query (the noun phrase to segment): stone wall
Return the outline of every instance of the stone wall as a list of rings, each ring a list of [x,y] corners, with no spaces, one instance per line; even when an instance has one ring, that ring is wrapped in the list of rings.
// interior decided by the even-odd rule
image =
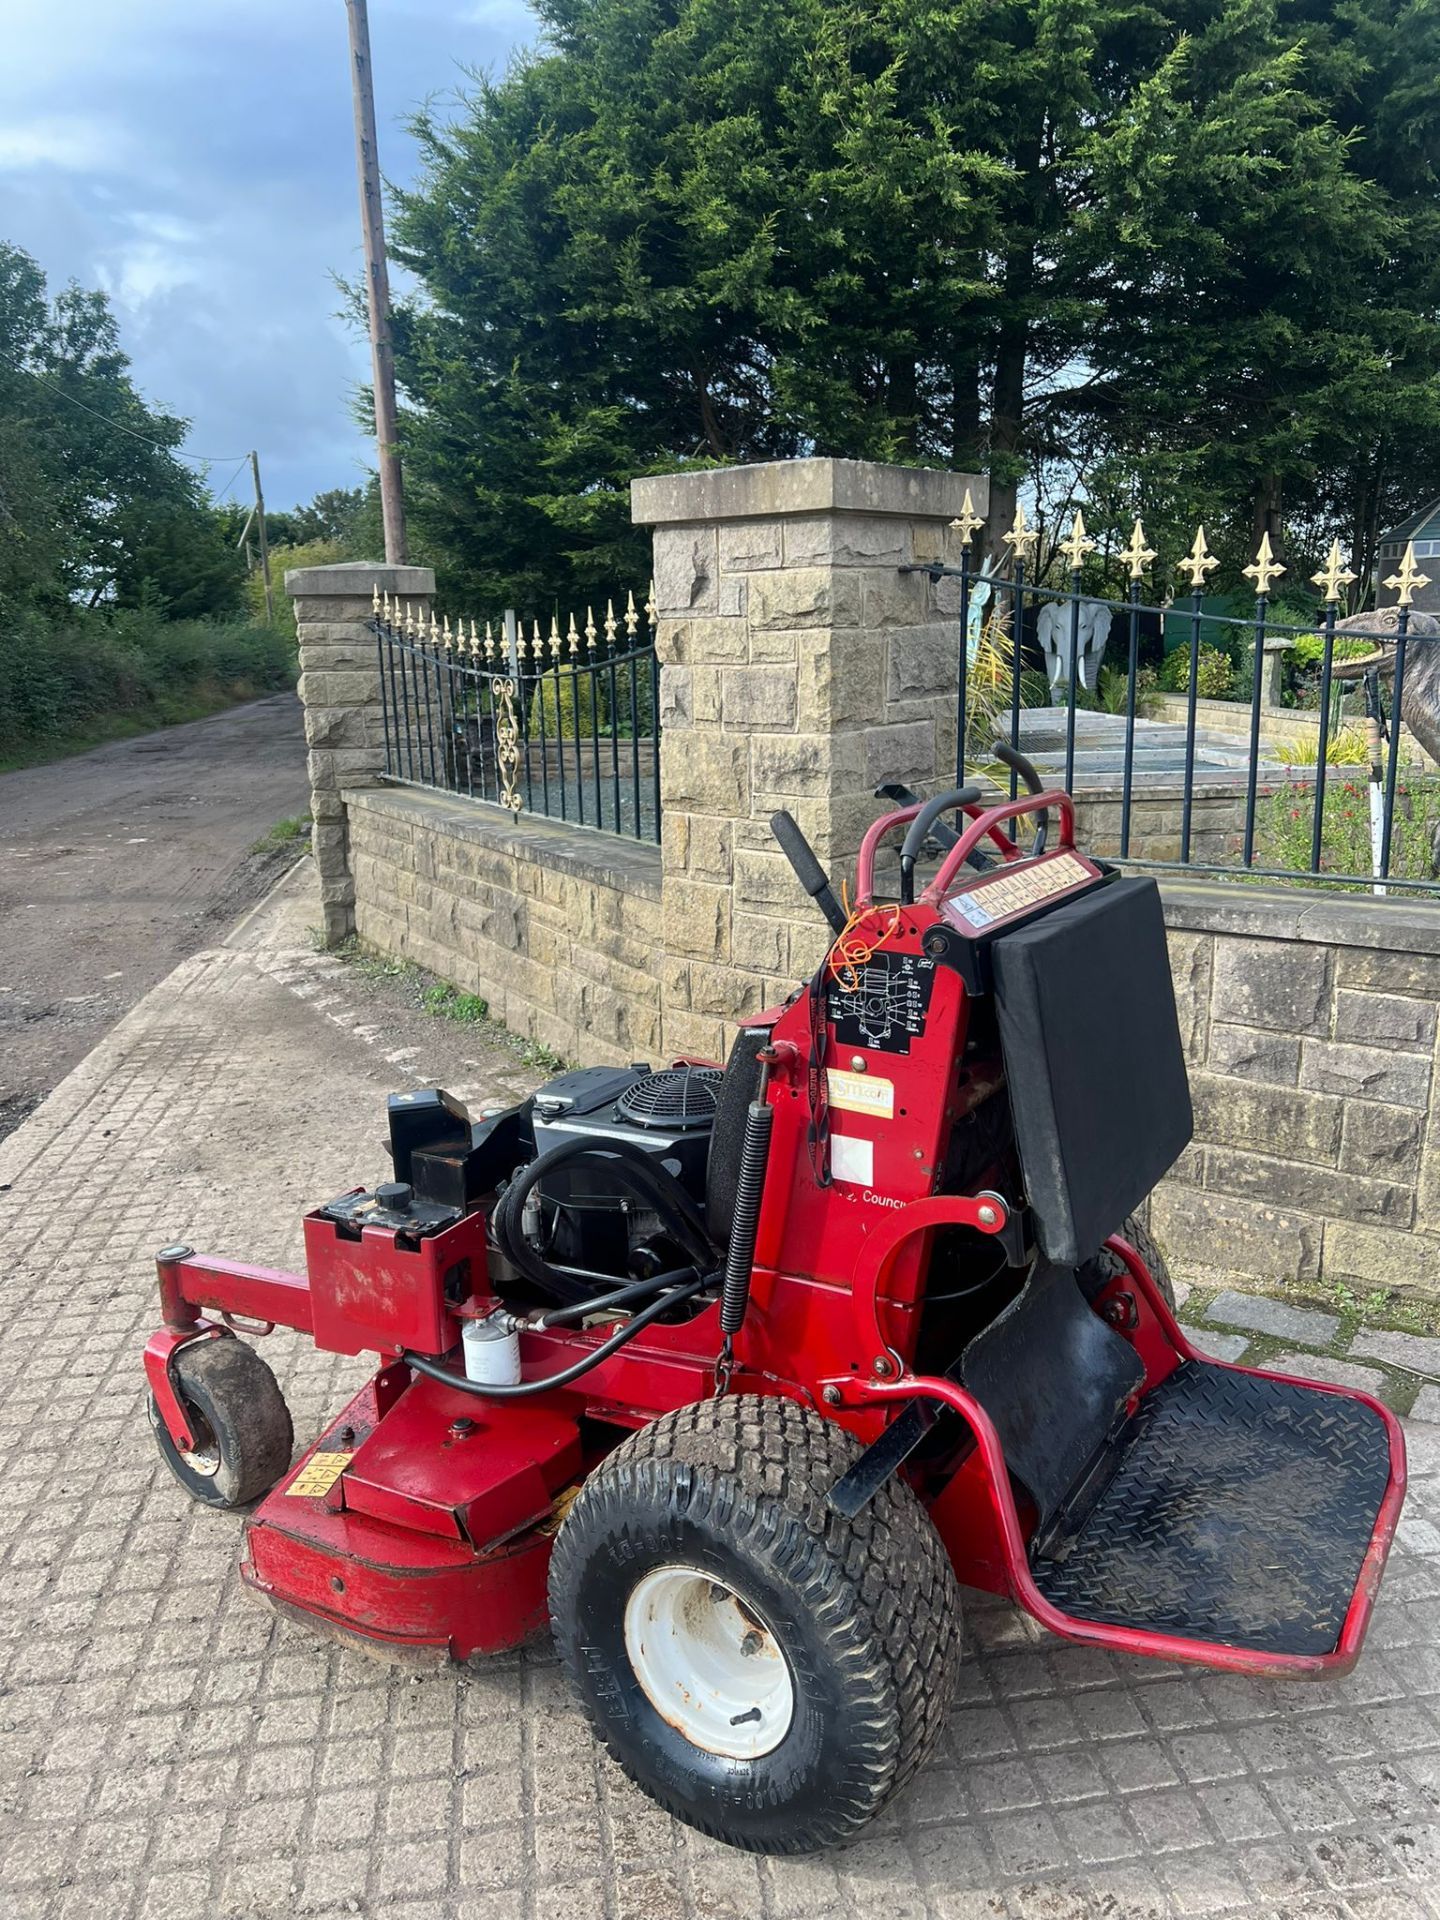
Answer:
[[[1434,906],[1391,899],[1166,882],[1162,888],[1196,1116],[1195,1141],[1152,1201],[1153,1222],[1178,1271],[1195,1280],[1303,1281],[1324,1292],[1381,1288],[1440,1295],[1440,1121],[1431,1118],[1440,995],[1440,915]]]
[[[874,787],[887,778],[934,789],[954,763],[958,585],[901,569],[944,558],[954,550],[950,523],[968,490],[981,513],[989,495],[977,477],[822,458],[640,480],[632,488],[635,521],[654,526],[654,585],[661,666],[664,1034],[667,1051],[724,1056],[730,1024],[784,995],[819,962],[826,932],[774,841],[768,819],[779,808],[792,812],[832,875],[846,873],[875,814]]]
[[[984,485],[963,476],[819,460],[638,481],[634,517],[653,526],[661,667],[663,847],[384,783],[378,659],[368,624],[374,588],[422,601],[434,588],[427,570],[350,566],[293,573],[327,937],[352,933],[482,995],[505,1023],[576,1061],[615,1063],[691,1053],[723,1058],[734,1022],[787,994],[818,962],[826,932],[772,840],[768,815],[784,806],[800,821],[834,880],[849,872],[881,778],[937,789],[953,764],[957,646],[954,583],[903,570],[947,556],[966,485],[983,513]],[[1440,1293],[1440,1139],[1429,1118],[1440,988],[1440,917],[1429,903],[1166,882],[1163,889],[1197,1113],[1197,1140],[1153,1200],[1154,1221],[1178,1270],[1194,1278]],[[1229,795],[1196,809],[1197,856],[1239,832]],[[1105,851],[1114,839],[1113,796],[1096,793],[1081,808],[1082,833]],[[1178,834],[1178,795],[1152,791],[1148,835]],[[1119,1004],[1095,1015],[1123,1025]]]
[[[423,967],[486,999],[493,1015],[514,1030],[584,1064],[619,1064],[660,1057],[661,877],[659,848],[526,815],[516,824],[498,808],[413,790],[378,788],[346,795],[355,892],[355,933],[370,946]]]

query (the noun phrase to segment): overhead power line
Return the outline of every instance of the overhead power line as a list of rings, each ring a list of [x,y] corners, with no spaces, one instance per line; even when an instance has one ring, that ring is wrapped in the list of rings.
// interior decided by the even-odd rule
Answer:
[[[14,370],[27,376],[54,393],[63,400],[119,432],[180,460],[204,467],[225,466],[234,461],[242,463],[249,458],[248,452],[238,456],[199,456],[170,446],[119,421],[82,401],[47,376],[16,362],[7,362]]]

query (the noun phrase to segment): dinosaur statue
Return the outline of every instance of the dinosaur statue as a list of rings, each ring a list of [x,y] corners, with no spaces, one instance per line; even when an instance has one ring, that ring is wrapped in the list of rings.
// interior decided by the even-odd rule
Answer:
[[[1409,614],[1400,715],[1413,737],[1433,762],[1440,762],[1440,643],[1440,617],[1413,608]],[[1373,636],[1378,645],[1363,657],[1333,661],[1333,674],[1341,680],[1357,680],[1370,671],[1391,678],[1395,667],[1395,638],[1398,625],[1398,608],[1386,607],[1350,616],[1335,623],[1337,633]],[[1440,877],[1440,822],[1431,834],[1430,867],[1431,877]],[[1401,808],[1409,818],[1409,802],[1401,801]]]
[[[1402,718],[1416,740],[1432,760],[1440,764],[1440,644],[1440,616],[1412,609],[1409,617],[1402,696]],[[1386,607],[1354,615],[1336,622],[1336,634],[1373,636],[1377,643],[1373,652],[1359,658],[1334,661],[1333,670],[1335,677],[1352,681],[1373,670],[1389,678],[1394,672],[1398,608]]]

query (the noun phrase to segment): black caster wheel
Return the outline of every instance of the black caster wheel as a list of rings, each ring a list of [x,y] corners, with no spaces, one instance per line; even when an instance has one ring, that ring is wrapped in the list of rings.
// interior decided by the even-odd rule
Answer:
[[[173,1364],[178,1392],[190,1422],[194,1446],[185,1452],[176,1447],[151,1395],[148,1414],[161,1456],[183,1488],[201,1503],[224,1511],[249,1505],[272,1487],[290,1464],[293,1445],[292,1420],[272,1371],[254,1350],[236,1337],[203,1340],[181,1349]]]

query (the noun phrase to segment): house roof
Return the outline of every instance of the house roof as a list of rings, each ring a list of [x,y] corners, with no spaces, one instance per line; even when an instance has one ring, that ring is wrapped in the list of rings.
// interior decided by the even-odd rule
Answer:
[[[1431,538],[1440,538],[1440,498],[1437,498],[1380,536],[1380,545],[1400,544],[1412,539]]]

